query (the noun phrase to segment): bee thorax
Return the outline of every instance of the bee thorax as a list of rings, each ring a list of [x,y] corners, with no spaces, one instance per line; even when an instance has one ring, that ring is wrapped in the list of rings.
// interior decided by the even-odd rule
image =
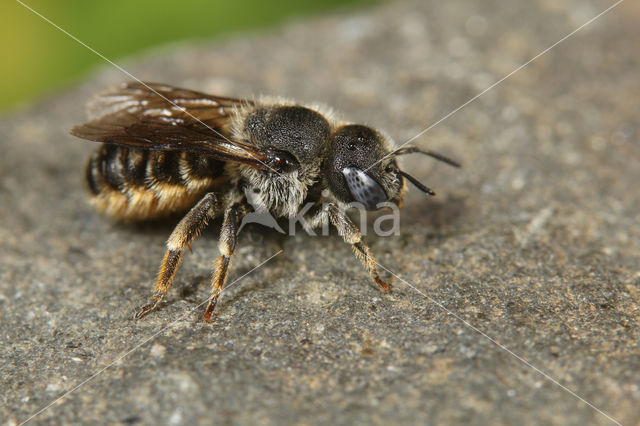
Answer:
[[[244,177],[244,190],[247,201],[257,212],[269,212],[277,217],[292,217],[296,215],[302,206],[307,195],[308,189],[314,182],[313,178],[309,177],[310,173],[305,173],[301,170],[286,174],[277,174],[270,172],[261,171],[248,167],[242,167],[241,175]]]

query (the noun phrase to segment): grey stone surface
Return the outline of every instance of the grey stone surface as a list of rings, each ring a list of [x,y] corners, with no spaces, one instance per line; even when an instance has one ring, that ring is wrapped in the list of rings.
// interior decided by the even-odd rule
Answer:
[[[638,142],[640,7],[629,0],[547,53],[419,138],[415,143],[451,155],[464,163],[461,171],[419,157],[405,158],[404,166],[439,193],[429,200],[415,190],[408,193],[398,237],[366,237],[381,264],[427,295],[427,299],[396,278],[392,295],[382,297],[339,237],[284,237],[252,225],[242,236],[229,281],[234,281],[276,252],[284,252],[231,287],[224,295],[214,324],[203,324],[191,309],[207,297],[210,268],[217,253],[216,224],[193,245],[161,310],[135,323],[131,314],[148,296],[174,220],[137,226],[115,224],[94,213],[86,203],[82,176],[85,158],[95,146],[67,135],[71,126],[84,120],[83,104],[92,92],[127,78],[109,66],[81,86],[0,118],[0,390],[0,418],[10,425],[24,420],[89,377],[96,376],[34,419],[33,424],[109,423],[144,424],[420,424],[611,424],[610,420],[486,338],[494,339],[618,421],[636,425],[640,417],[639,289],[640,277],[640,146]],[[612,4],[604,1],[456,1],[448,2],[396,2],[370,9],[289,24],[281,29],[195,45],[179,45],[123,62],[123,66],[142,80],[166,82],[215,93],[242,96],[263,93],[331,104],[349,118],[384,129],[399,142],[409,139]]]

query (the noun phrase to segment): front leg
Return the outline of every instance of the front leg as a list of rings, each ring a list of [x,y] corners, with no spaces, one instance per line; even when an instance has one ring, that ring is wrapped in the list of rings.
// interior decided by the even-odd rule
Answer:
[[[358,228],[349,218],[346,213],[339,209],[335,203],[330,203],[323,206],[309,222],[314,226],[322,223],[323,217],[327,217],[331,223],[336,229],[345,242],[351,244],[356,256],[362,263],[368,271],[370,275],[379,287],[382,293],[387,293],[391,291],[391,286],[380,278],[377,267],[377,263],[366,244],[362,240],[361,234]]]
[[[217,303],[220,294],[223,290],[228,274],[228,269],[231,257],[235,251],[237,241],[238,229],[243,217],[250,211],[250,207],[244,202],[239,202],[230,206],[225,212],[219,240],[219,249],[222,255],[217,259],[216,268],[212,278],[211,287],[211,294],[207,308],[203,317],[204,321],[210,322],[212,313]]]

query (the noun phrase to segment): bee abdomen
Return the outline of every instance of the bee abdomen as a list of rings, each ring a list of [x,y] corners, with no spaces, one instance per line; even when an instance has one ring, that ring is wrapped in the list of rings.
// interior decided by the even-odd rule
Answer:
[[[114,218],[126,220],[142,220],[160,217],[187,210],[207,192],[213,190],[225,180],[223,162],[195,154],[175,151],[155,151],[135,149],[108,144],[104,144],[90,156],[86,171],[86,178],[92,197],[91,202],[97,209]]]

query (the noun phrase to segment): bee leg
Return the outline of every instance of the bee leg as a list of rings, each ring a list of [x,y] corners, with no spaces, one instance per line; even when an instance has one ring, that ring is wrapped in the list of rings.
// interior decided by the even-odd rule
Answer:
[[[368,247],[363,241],[359,230],[355,224],[349,219],[347,215],[334,204],[328,204],[325,211],[328,215],[330,221],[344,241],[352,245],[356,256],[362,263],[368,271],[370,275],[379,287],[382,293],[389,293],[391,290],[391,286],[380,278],[377,267],[377,263]]]
[[[215,218],[219,213],[221,209],[219,200],[214,193],[207,193],[183,218],[174,229],[166,243],[168,249],[163,259],[155,285],[154,292],[147,304],[143,305],[135,315],[135,319],[139,319],[146,315],[155,309],[161,301],[172,283],[180,263],[185,248],[195,239],[208,223],[208,221]]]
[[[216,260],[216,268],[212,276],[211,289],[211,295],[205,312],[203,318],[204,321],[210,322],[212,313],[217,303],[220,294],[223,290],[228,274],[228,269],[231,255],[235,252],[239,225],[242,219],[249,211],[245,203],[237,203],[230,206],[225,212],[219,240],[219,251],[223,254]]]

